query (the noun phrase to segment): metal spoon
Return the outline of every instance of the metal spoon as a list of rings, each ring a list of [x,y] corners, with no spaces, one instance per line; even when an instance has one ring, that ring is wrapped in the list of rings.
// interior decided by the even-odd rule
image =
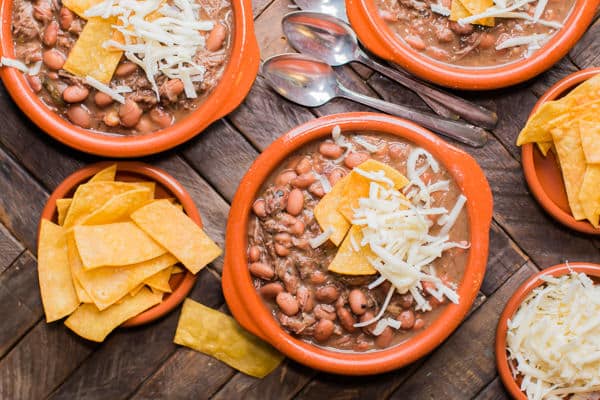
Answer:
[[[338,18],[346,22],[348,22],[345,3],[345,0],[294,0],[294,2],[299,8],[303,10],[316,12],[325,14],[333,16]]]
[[[343,86],[337,79],[333,68],[328,64],[305,55],[292,53],[279,55],[266,59],[263,63],[261,70],[262,74],[275,91],[284,97],[303,106],[312,107],[320,106],[337,97],[349,99],[377,109],[384,112],[405,118],[441,134],[474,147],[481,147],[487,142],[487,132],[482,128],[460,121],[451,120],[435,115],[388,102],[352,91]]]
[[[417,80],[402,72],[385,66],[369,57],[360,47],[355,33],[349,25],[338,19],[324,14],[305,11],[299,11],[290,13],[283,17],[282,24],[283,30],[289,41],[296,50],[325,62],[332,66],[340,66],[355,61],[366,65],[419,94],[428,103],[427,98],[431,99],[460,116],[464,119],[480,126],[491,129],[496,126],[498,119],[496,113],[478,105],[433,87]],[[437,111],[434,104],[432,108]]]

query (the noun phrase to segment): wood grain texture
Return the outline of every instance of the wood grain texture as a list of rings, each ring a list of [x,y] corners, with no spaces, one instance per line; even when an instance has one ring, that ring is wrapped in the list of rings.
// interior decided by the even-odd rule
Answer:
[[[0,223],[0,274],[21,254],[24,248],[22,244],[18,242],[6,228],[3,224]]]
[[[74,399],[78,398],[93,399],[121,399],[128,398],[145,379],[150,375],[176,350],[177,346],[172,342],[179,315],[179,309],[164,318],[148,326],[128,329],[121,329],[113,332],[96,352],[77,368],[50,397],[54,399]],[[190,297],[212,308],[218,308],[224,301],[220,288],[220,282],[210,270],[205,269],[198,273],[198,281]]]
[[[509,394],[505,390],[501,381],[499,377],[496,377],[493,381],[484,388],[473,400],[509,400],[510,398]]]
[[[259,39],[260,54],[262,61],[274,55],[282,53],[296,52],[287,41],[282,29],[281,22],[282,16],[297,9],[289,7],[295,4],[290,0],[274,0],[269,6],[255,21],[255,30],[256,34]]]
[[[506,302],[522,282],[538,270],[533,265],[528,263],[521,268],[478,309],[472,314],[446,342],[443,346],[436,350],[429,359],[415,374],[411,375],[397,391],[392,395],[391,399],[435,399],[439,398],[462,399],[472,398],[493,379],[496,373],[494,349],[495,329],[500,314]]]
[[[2,188],[2,194],[0,197],[0,222],[20,241],[30,250],[34,251],[36,247],[36,243],[37,229],[39,217],[47,199],[47,195],[37,182],[34,181],[21,166],[16,163],[10,156],[0,148],[0,188]]]
[[[231,201],[240,181],[256,157],[258,153],[244,137],[225,120],[218,120],[200,135],[182,148],[182,152],[185,159],[197,171],[215,188],[217,192],[227,200]]]
[[[0,322],[0,359],[4,356],[9,350],[43,315],[43,311],[39,291],[36,262],[30,252],[26,251],[0,276]]]
[[[600,19],[597,19],[595,22],[573,48],[569,54],[570,57],[577,66],[581,69],[600,65],[600,42],[598,38],[600,35]]]

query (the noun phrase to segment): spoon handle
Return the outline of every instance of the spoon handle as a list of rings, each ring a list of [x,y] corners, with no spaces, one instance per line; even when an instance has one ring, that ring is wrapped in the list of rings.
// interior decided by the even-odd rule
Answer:
[[[361,51],[357,60],[380,73],[397,82],[420,95],[426,96],[462,117],[468,121],[488,129],[494,128],[498,122],[498,118],[496,113],[476,104],[431,86],[416,79],[405,73],[393,68],[388,67],[378,62]]]
[[[409,108],[404,106],[388,102],[352,91],[338,83],[338,96],[363,104],[387,113],[401,117],[414,122],[445,136],[474,147],[481,147],[487,142],[487,132],[482,128],[460,121],[452,120],[428,113]]]

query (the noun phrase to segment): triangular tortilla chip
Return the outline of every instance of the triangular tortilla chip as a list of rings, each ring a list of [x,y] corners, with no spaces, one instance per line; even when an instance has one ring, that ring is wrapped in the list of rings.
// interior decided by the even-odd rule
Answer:
[[[117,164],[114,164],[100,171],[93,176],[88,182],[109,181],[114,181],[115,179],[117,168]]]
[[[350,179],[349,175],[346,175],[333,186],[331,191],[326,194],[318,203],[314,209],[313,213],[322,230],[325,232],[329,229],[333,229],[333,233],[328,239],[338,247],[341,243],[350,227],[349,223],[338,210],[338,208],[343,198],[343,194],[347,183]]]
[[[584,154],[588,164],[600,163],[600,123],[583,120],[579,120],[579,131]],[[600,186],[596,189],[600,192]]]
[[[587,218],[593,226],[597,228],[599,227],[600,213],[600,164],[596,164],[592,165],[588,165],[584,174],[581,185],[581,188],[579,192],[579,199],[585,218]]]
[[[368,260],[369,258],[376,259],[375,255],[368,246],[360,247],[360,243],[362,239],[362,227],[353,224],[332,261],[328,266],[328,270],[339,274],[350,275],[372,275],[377,273],[377,270],[372,267]]]

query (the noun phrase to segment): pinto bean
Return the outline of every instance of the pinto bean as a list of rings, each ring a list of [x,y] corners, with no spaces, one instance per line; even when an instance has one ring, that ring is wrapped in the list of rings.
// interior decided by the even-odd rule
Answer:
[[[315,293],[316,298],[320,301],[326,303],[331,303],[335,301],[339,296],[339,292],[338,288],[332,285],[328,285],[324,286],[318,287]]]
[[[329,339],[333,333],[334,329],[334,323],[330,320],[322,319],[316,324],[313,335],[316,340],[320,342],[323,342]]]
[[[351,333],[355,331],[357,329],[353,326],[356,322],[356,321],[352,314],[344,307],[338,307],[336,310],[338,318],[340,322],[340,323],[345,330]]]
[[[304,207],[304,196],[301,190],[296,188],[290,191],[286,208],[287,212],[292,215],[295,216],[299,215],[302,211]]]
[[[314,307],[314,314],[317,319],[325,319],[333,321],[336,319],[337,315],[334,308],[330,305],[318,304]]]
[[[276,185],[281,186],[283,186],[289,184],[293,179],[297,177],[297,174],[292,170],[283,170],[278,176],[275,181]]]
[[[103,120],[104,124],[111,127],[115,127],[119,125],[120,123],[120,119],[117,111],[113,109],[109,111],[104,115]]]
[[[90,128],[91,124],[91,118],[88,110],[80,105],[75,105],[69,107],[66,113],[69,120],[74,124],[79,126],[83,128]]]
[[[43,36],[43,44],[49,47],[51,47],[55,45],[57,41],[58,35],[58,31],[59,27],[57,22],[56,21],[52,21],[46,28],[44,31]]]
[[[345,171],[339,168],[336,168],[329,173],[328,177],[329,183],[330,181],[331,186],[333,186],[340,180],[345,176]]]
[[[314,294],[311,289],[305,286],[301,286],[297,289],[296,296],[300,306],[300,309],[304,312],[310,312],[314,309],[315,303],[314,298]]]
[[[252,275],[256,277],[261,279],[268,280],[272,279],[275,275],[273,268],[269,265],[265,263],[259,262],[255,262],[249,265],[249,270]]]
[[[278,282],[273,282],[262,286],[259,290],[260,293],[264,298],[269,299],[274,299],[278,294],[283,292],[284,288],[282,284]]]
[[[89,94],[89,90],[85,87],[76,85],[73,85],[68,87],[63,91],[62,96],[65,102],[70,103],[76,103],[83,102],[87,98]]]
[[[314,284],[320,284],[325,282],[327,278],[325,274],[321,271],[320,270],[316,270],[311,273],[310,278],[310,282]]]
[[[369,154],[364,152],[351,152],[345,157],[344,161],[344,165],[350,169],[354,168],[358,166],[369,159]]]
[[[425,321],[422,319],[421,318],[417,318],[415,321],[413,328],[414,330],[418,330],[422,329],[425,325]]]
[[[321,182],[317,181],[315,182],[309,186],[308,191],[313,195],[316,197],[320,198],[324,196],[325,192]]]
[[[248,251],[248,258],[250,262],[256,262],[260,260],[261,251],[259,246],[251,246]]]
[[[283,281],[285,288],[289,293],[296,294],[299,284],[299,279],[297,275],[288,273],[283,276]]]
[[[282,292],[276,295],[276,302],[279,307],[283,313],[289,316],[292,316],[298,313],[299,309],[299,305],[297,299],[291,294],[286,292]]]
[[[130,99],[126,99],[124,104],[119,107],[119,113],[120,121],[123,126],[131,128],[137,125],[143,113],[143,112],[139,105],[135,101]]]
[[[462,25],[459,23],[455,21],[450,21],[449,26],[450,29],[455,33],[459,35],[468,35],[472,33],[475,27],[471,24],[466,24]]]
[[[412,310],[406,310],[401,312],[397,319],[400,321],[402,330],[403,329],[412,329],[415,324],[415,316]]]
[[[176,102],[178,97],[184,90],[184,86],[183,82],[179,79],[170,79],[161,85],[159,92],[161,96],[165,97],[172,102]]]
[[[360,318],[360,322],[364,322],[374,319],[374,314],[370,311],[366,311]],[[376,322],[362,328],[363,332],[367,334],[372,334],[373,329],[376,327],[377,323]]]
[[[396,161],[399,160],[407,158],[408,152],[408,146],[402,144],[396,143],[389,145],[389,154],[391,159]]]
[[[340,157],[343,153],[344,149],[338,145],[334,143],[328,142],[323,142],[319,147],[319,151],[324,157],[332,159],[336,159]]]
[[[417,50],[424,50],[427,46],[425,42],[423,40],[419,35],[414,34],[412,35],[408,35],[404,38],[407,43],[412,47]]]
[[[298,220],[290,227],[290,231],[293,235],[297,236],[301,236],[304,233],[305,229],[305,225],[302,221]]]
[[[316,181],[316,178],[314,174],[310,172],[306,172],[308,173],[303,173],[298,176],[291,181],[292,186],[297,187],[295,188],[305,189],[309,187],[310,185]]]
[[[75,18],[74,13],[67,8],[65,7],[61,7],[59,14],[59,20],[60,26],[63,30],[68,31]]]
[[[166,128],[172,125],[173,121],[173,116],[168,112],[160,108],[156,107],[149,112],[149,116],[151,120],[162,128]]]
[[[366,311],[368,307],[368,302],[365,294],[359,289],[354,289],[349,292],[348,298],[349,304],[353,313],[357,315],[363,315]]]
[[[286,247],[290,247],[291,245],[291,237],[288,233],[284,232],[280,232],[282,233],[277,233],[274,237],[275,242],[276,242]]]
[[[227,28],[224,24],[217,23],[210,32],[206,41],[206,47],[208,50],[213,52],[219,50],[223,45],[227,35]]]
[[[37,20],[43,23],[47,23],[53,19],[53,12],[52,7],[50,3],[44,0],[38,0],[36,4],[33,8],[33,17]]]
[[[113,98],[105,93],[101,92],[96,92],[94,96],[94,102],[97,106],[102,108],[106,107],[110,105],[114,102]]]
[[[305,174],[312,170],[312,164],[309,158],[307,157],[303,157],[298,163],[295,168],[295,172],[299,175]]]
[[[260,218],[265,218],[267,215],[266,208],[266,204],[265,200],[261,198],[262,199],[257,199],[252,206],[254,214]]]
[[[28,82],[32,90],[36,93],[40,92],[43,86],[40,77],[36,75],[25,75]]]
[[[115,71],[115,75],[118,77],[126,77],[130,75],[136,71],[138,67],[136,64],[129,62],[121,62]]]
[[[391,327],[387,326],[382,332],[379,336],[376,337],[375,341],[375,345],[380,348],[385,348],[389,346],[393,338],[394,334],[394,333]]]
[[[135,131],[142,134],[146,134],[152,132],[154,129],[154,125],[151,121],[147,116],[142,116],[139,121],[135,126]]]
[[[274,246],[276,254],[281,257],[285,257],[289,255],[290,253],[290,249],[282,244],[276,243]]]
[[[51,49],[44,52],[42,58],[44,63],[49,69],[54,70],[58,70],[62,68],[65,62],[65,57],[61,51],[55,49]]]
[[[495,42],[495,38],[492,34],[486,33],[482,33],[480,37],[479,48],[484,49],[488,49],[494,46]]]

